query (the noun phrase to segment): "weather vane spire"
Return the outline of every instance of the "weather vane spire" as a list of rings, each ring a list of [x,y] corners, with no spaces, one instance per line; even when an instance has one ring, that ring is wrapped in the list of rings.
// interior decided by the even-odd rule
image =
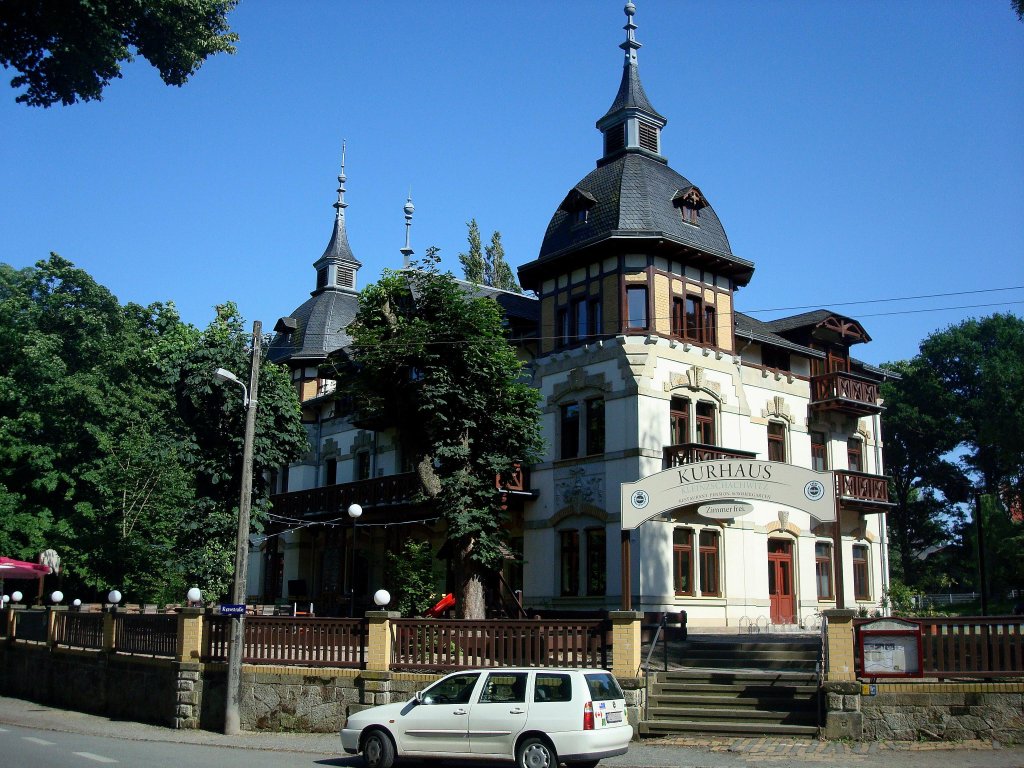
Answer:
[[[403,268],[408,269],[410,265],[410,257],[414,252],[411,246],[411,224],[412,216],[415,210],[411,196],[411,186],[410,188],[406,203],[404,204],[403,209],[405,220],[405,245],[400,251],[403,255]]]

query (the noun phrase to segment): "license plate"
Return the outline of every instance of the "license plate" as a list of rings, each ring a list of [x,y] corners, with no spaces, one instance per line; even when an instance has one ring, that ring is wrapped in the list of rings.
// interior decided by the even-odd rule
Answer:
[[[618,723],[622,721],[622,712],[616,711],[607,712],[606,719],[608,723]]]

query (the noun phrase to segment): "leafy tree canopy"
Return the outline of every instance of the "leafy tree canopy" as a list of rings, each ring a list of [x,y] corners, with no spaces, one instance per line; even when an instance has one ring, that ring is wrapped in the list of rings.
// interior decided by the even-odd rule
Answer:
[[[180,600],[185,588],[197,584],[213,595],[222,592],[233,568],[234,524],[240,478],[242,415],[238,394],[215,386],[212,370],[219,366],[247,369],[246,342],[237,313],[229,305],[205,333],[181,322],[172,304],[121,305],[110,292],[64,258],[54,255],[32,268],[17,270],[0,264],[0,554],[33,560],[45,548],[57,549],[64,563],[65,591],[86,590],[82,598],[116,586],[132,600]],[[296,396],[282,371],[270,366],[262,378],[256,457],[258,470],[278,465],[300,455],[305,445]],[[265,510],[267,490],[257,483],[253,505]]]
[[[463,617],[483,617],[482,575],[499,567],[507,551],[506,515],[495,487],[496,475],[508,476],[517,462],[531,463],[542,451],[537,391],[522,380],[522,364],[504,334],[501,308],[491,299],[472,298],[452,275],[439,273],[437,250],[432,248],[417,270],[384,273],[380,281],[363,289],[356,319],[347,330],[354,340],[351,353],[356,372],[349,385],[359,405],[384,415],[391,423],[410,426],[399,435],[405,454],[414,457],[424,496],[445,522],[459,581],[458,610]]]
[[[965,527],[964,503],[969,505],[973,516],[975,497],[989,493],[1011,503],[1024,492],[1024,330],[1024,320],[1011,314],[996,314],[985,318],[969,320],[932,334],[923,341],[915,358],[886,366],[902,378],[883,384],[886,468],[892,477],[893,498],[898,507],[888,520],[899,567],[908,583],[935,577],[930,562],[941,563],[949,558],[921,560],[921,556],[944,542],[961,549],[953,561],[976,562],[971,546],[974,532]],[[1024,571],[1018,553],[1009,551],[1012,528],[993,522],[1002,534],[985,542],[997,549],[989,556],[990,562],[1002,561],[1019,564],[1002,576],[1002,581],[1024,587]],[[962,580],[974,582],[970,569],[963,571]],[[1005,503],[1002,514],[1009,522]]]
[[[157,68],[165,84],[182,86],[210,55],[222,52],[234,53],[238,35],[230,31],[226,17],[238,0],[61,0],[0,0],[0,63],[21,72],[10,81],[13,88],[27,88],[15,101],[44,108],[59,102],[69,105],[79,101],[100,100],[105,87],[115,78],[121,78],[121,63],[132,61],[137,53]]]

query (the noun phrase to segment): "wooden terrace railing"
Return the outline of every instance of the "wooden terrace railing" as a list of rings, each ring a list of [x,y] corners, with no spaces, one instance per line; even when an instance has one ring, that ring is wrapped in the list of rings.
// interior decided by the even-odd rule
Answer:
[[[922,674],[930,678],[1024,678],[1024,616],[1003,616],[999,617],[933,617],[906,619],[920,625],[922,630]],[[865,621],[857,620],[853,624],[858,627]]]
[[[811,377],[811,406],[818,410],[834,410],[863,415],[879,413],[882,409],[878,404],[879,396],[879,385],[876,381],[839,371]]]
[[[877,507],[872,511],[883,511],[890,506],[888,492],[889,477],[845,470],[835,470],[837,496],[845,506],[870,506]]]
[[[684,464],[725,459],[756,459],[757,452],[744,451],[697,443],[687,443],[667,446],[663,447],[663,469],[667,469]]]
[[[367,640],[367,623],[363,618],[351,619],[300,617],[247,616],[245,620],[245,633],[243,661],[250,664],[269,664],[361,668],[365,667],[365,652]],[[203,661],[227,661],[231,617],[210,615],[207,620],[207,633],[204,639]]]
[[[121,653],[139,654],[166,657],[174,657],[177,649],[177,617],[173,615],[147,614],[114,614],[114,651]]]
[[[60,646],[90,649],[101,649],[103,645],[103,613],[84,613],[60,611],[54,615],[54,641],[56,645]]]
[[[530,620],[490,621],[432,620],[417,619],[397,619],[392,622],[393,640],[391,670],[446,670],[470,667],[511,666],[599,667],[606,668],[609,662],[610,624],[607,620]]]
[[[24,609],[16,612],[15,635],[18,640],[22,640],[45,643],[48,638],[48,611],[36,609]]]

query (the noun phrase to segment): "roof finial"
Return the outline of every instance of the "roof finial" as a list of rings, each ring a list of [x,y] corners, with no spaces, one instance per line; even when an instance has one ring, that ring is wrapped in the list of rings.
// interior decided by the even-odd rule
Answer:
[[[637,64],[637,50],[643,46],[635,40],[635,31],[637,27],[633,22],[633,17],[636,11],[636,6],[630,1],[625,4],[624,11],[627,17],[627,22],[624,28],[627,33],[627,38],[619,47],[625,51],[626,60],[626,64]]]
[[[411,221],[415,208],[412,201],[411,194],[411,186],[406,202],[403,208],[405,219],[405,245],[400,251],[403,255],[403,268],[408,269],[410,265],[410,257],[414,252],[411,246]]]
[[[332,206],[336,208],[338,217],[342,217],[343,211],[348,205],[344,199],[346,178],[345,171],[346,142],[343,140],[341,168],[338,178],[339,186],[337,190],[338,194],[338,201]]]

